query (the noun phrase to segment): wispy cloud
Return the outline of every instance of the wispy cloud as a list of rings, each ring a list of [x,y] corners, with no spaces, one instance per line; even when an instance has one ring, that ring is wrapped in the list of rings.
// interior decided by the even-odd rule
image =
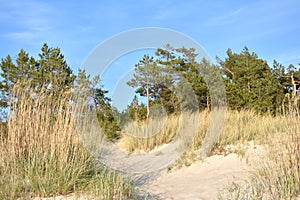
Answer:
[[[293,65],[298,65],[299,62],[300,64],[300,51],[295,49],[293,50],[289,50],[283,53],[278,56],[277,56],[276,60],[284,65],[295,64]]]
[[[38,36],[35,33],[27,31],[28,32],[16,32],[5,34],[3,36],[11,39],[18,40],[24,40],[24,39],[28,40],[32,40],[36,38]]]
[[[211,17],[213,18],[209,19],[205,25],[208,26],[219,26],[232,24],[238,21],[239,17],[239,15],[243,10],[243,8],[238,8],[238,9],[230,11],[229,12],[222,15]]]
[[[49,14],[50,16],[52,11],[51,6],[47,4],[42,2],[32,1],[7,1],[2,3],[1,2],[0,14],[0,23],[2,24],[1,35],[3,37],[14,39],[16,40],[31,41],[38,37],[43,33],[49,31],[50,27]]]

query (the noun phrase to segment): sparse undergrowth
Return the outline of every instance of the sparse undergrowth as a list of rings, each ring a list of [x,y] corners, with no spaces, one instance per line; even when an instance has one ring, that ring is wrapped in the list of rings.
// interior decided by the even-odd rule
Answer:
[[[134,187],[131,181],[125,179],[122,175],[103,166],[97,165],[94,159],[91,155],[81,144],[75,130],[73,110],[72,104],[70,104],[71,94],[60,94],[58,99],[55,93],[42,91],[35,94],[36,98],[28,98],[32,94],[30,88],[25,83],[14,87],[14,102],[11,102],[11,111],[8,117],[7,126],[0,134],[0,199],[27,199],[33,197],[48,197],[84,192],[91,195],[97,199],[118,199],[131,197],[133,194]]]

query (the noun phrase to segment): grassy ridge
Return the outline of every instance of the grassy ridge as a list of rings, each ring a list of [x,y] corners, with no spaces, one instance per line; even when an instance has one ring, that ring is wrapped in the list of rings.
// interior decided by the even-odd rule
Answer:
[[[222,133],[216,145],[215,150],[217,149],[221,150],[227,145],[241,143],[248,141],[255,141],[261,143],[265,143],[270,136],[285,132],[289,124],[288,118],[280,116],[275,117],[271,115],[259,115],[252,111],[243,110],[241,111],[227,111],[225,122]],[[172,140],[181,125],[180,115],[172,115],[167,117],[165,125],[159,120],[153,122],[149,126],[145,128],[145,135],[151,135],[153,128],[151,127],[162,127],[153,137],[145,138],[137,138],[126,133],[128,132],[133,133],[137,132],[134,123],[129,124],[124,128],[121,140],[127,150],[132,152],[133,151],[143,150],[148,151],[153,149],[158,146],[168,143]],[[200,148],[209,126],[210,120],[210,111],[205,110],[200,113],[198,130],[194,136],[191,145],[191,150],[196,150]],[[197,116],[190,116],[191,118],[195,118]],[[196,112],[190,115],[197,115]]]

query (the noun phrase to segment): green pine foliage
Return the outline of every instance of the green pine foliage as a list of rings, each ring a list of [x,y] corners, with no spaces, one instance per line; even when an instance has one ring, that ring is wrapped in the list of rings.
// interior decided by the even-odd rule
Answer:
[[[224,61],[217,57],[218,66],[210,63],[204,59],[199,62],[196,61],[197,55],[194,48],[175,48],[167,44],[164,48],[158,48],[155,54],[156,61],[153,57],[147,55],[136,65],[134,77],[128,84],[134,87],[138,87],[137,92],[141,96],[146,96],[146,86],[148,83],[149,89],[149,105],[159,104],[163,105],[168,114],[179,112],[184,109],[194,110],[199,108],[199,110],[210,109],[212,103],[217,102],[225,97],[220,97],[221,93],[222,85],[217,77],[223,77],[226,93],[227,104],[230,109],[235,110],[241,110],[243,109],[254,110],[259,113],[282,114],[292,111],[299,115],[299,103],[298,90],[300,83],[300,69],[292,65],[285,67],[274,61],[273,67],[270,67],[266,61],[258,57],[256,53],[251,51],[246,47],[239,53],[235,53],[230,49],[227,50],[227,56]],[[191,85],[193,91],[197,98],[197,104],[195,101],[187,102],[188,106],[181,103],[180,99],[187,97],[180,97],[176,90],[186,91],[188,87],[187,84]],[[141,65],[146,57],[151,58],[152,65]]]
[[[222,71],[224,78],[228,103],[228,106],[232,109],[236,110],[247,109],[253,109],[261,113],[265,113],[267,112],[275,114],[276,112],[276,108],[280,105],[281,97],[278,93],[282,92],[282,89],[278,83],[278,79],[274,76],[271,69],[268,65],[267,62],[259,58],[256,53],[250,53],[246,46],[241,53],[237,54],[228,49],[227,54],[227,58],[225,58],[225,61],[218,59],[219,66]]]

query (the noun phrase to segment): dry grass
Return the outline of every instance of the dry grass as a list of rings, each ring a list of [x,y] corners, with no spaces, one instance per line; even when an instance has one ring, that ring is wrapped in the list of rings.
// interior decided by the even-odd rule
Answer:
[[[271,199],[275,200],[288,199],[300,199],[300,134],[299,117],[289,118],[290,124],[289,128],[285,133],[279,134],[268,140],[268,154],[265,159],[261,161],[258,165],[252,172],[248,180],[245,180],[241,183],[234,182],[230,185],[219,195],[219,199]]]
[[[227,111],[223,129],[219,139],[209,155],[218,154],[237,153],[241,156],[245,156],[245,150],[234,148],[234,152],[228,152],[228,145],[241,146],[250,141],[252,141],[256,144],[265,144],[274,136],[285,132],[290,125],[288,117],[267,115],[260,115],[252,111],[243,110],[241,111]],[[167,122],[164,124],[160,120],[153,122],[146,128],[138,127],[138,124],[127,124],[121,139],[121,143],[124,148],[131,152],[146,152],[163,145],[171,142],[177,134],[182,122],[179,118],[183,117],[179,115],[172,115],[167,118]],[[179,168],[183,166],[188,166],[197,160],[199,160],[199,151],[209,127],[210,123],[211,114],[208,110],[204,110],[198,115],[199,125],[196,133],[190,141],[190,145],[183,154],[169,169]],[[145,136],[150,135],[153,131],[153,127],[160,127],[159,131],[153,132],[158,133],[155,136],[140,138],[126,134],[126,132],[136,133],[137,132],[143,132],[139,128],[144,130]],[[197,118],[196,113],[191,113],[189,121]],[[189,132],[193,131],[191,126]]]
[[[142,123],[131,122],[125,125],[122,131],[122,135],[120,143],[122,147],[131,152],[137,152],[142,151],[147,152],[155,148],[164,144],[170,143],[177,133],[180,123],[180,116],[170,115],[165,120],[161,119],[155,119],[147,123]]]
[[[226,119],[224,129],[223,127],[223,132],[220,137],[215,148],[215,150],[222,152],[227,145],[232,145],[243,144],[248,141],[253,141],[259,144],[266,144],[272,136],[277,134],[284,133],[289,125],[289,121],[288,118],[281,116],[277,116],[275,117],[271,115],[259,115],[253,111],[249,111],[243,110],[241,111],[228,111],[226,115]]]
[[[74,106],[70,105],[71,93],[58,94],[50,91],[47,93],[43,91],[35,93],[25,84],[21,84],[14,87],[11,111],[8,117],[6,133],[0,132],[0,199],[27,199],[34,196],[45,197],[68,194],[74,192],[80,192],[84,191],[93,194],[100,199],[109,199],[127,197],[132,195],[133,186],[130,182],[123,179],[122,175],[112,171],[102,166],[97,166],[94,159],[86,149],[82,146],[75,130],[74,119]]]
[[[227,111],[225,122],[221,135],[214,149],[214,153],[220,152],[228,145],[235,145],[240,143],[244,143],[248,141],[254,141],[258,143],[265,143],[270,136],[280,133],[283,133],[289,125],[289,120],[285,117],[279,116],[275,117],[270,115],[259,115],[252,111],[241,110],[243,111]],[[151,123],[148,127],[144,128],[132,123],[126,125],[121,140],[127,150],[131,152],[141,150],[148,151],[167,143],[171,142],[178,132],[178,130],[181,126],[182,121],[179,119],[183,116],[177,115],[172,115],[167,118],[165,125],[162,120],[158,120]],[[199,123],[198,129],[193,137],[191,144],[191,150],[196,150],[200,148],[207,131],[210,124],[210,111],[204,110],[198,115]],[[128,132],[135,133],[144,131],[144,138],[139,138],[125,133]],[[195,119],[197,114],[193,113],[190,117]],[[153,132],[157,133],[155,136],[147,137]],[[153,131],[154,127],[159,127],[159,131]],[[189,131],[193,131],[192,127]]]

